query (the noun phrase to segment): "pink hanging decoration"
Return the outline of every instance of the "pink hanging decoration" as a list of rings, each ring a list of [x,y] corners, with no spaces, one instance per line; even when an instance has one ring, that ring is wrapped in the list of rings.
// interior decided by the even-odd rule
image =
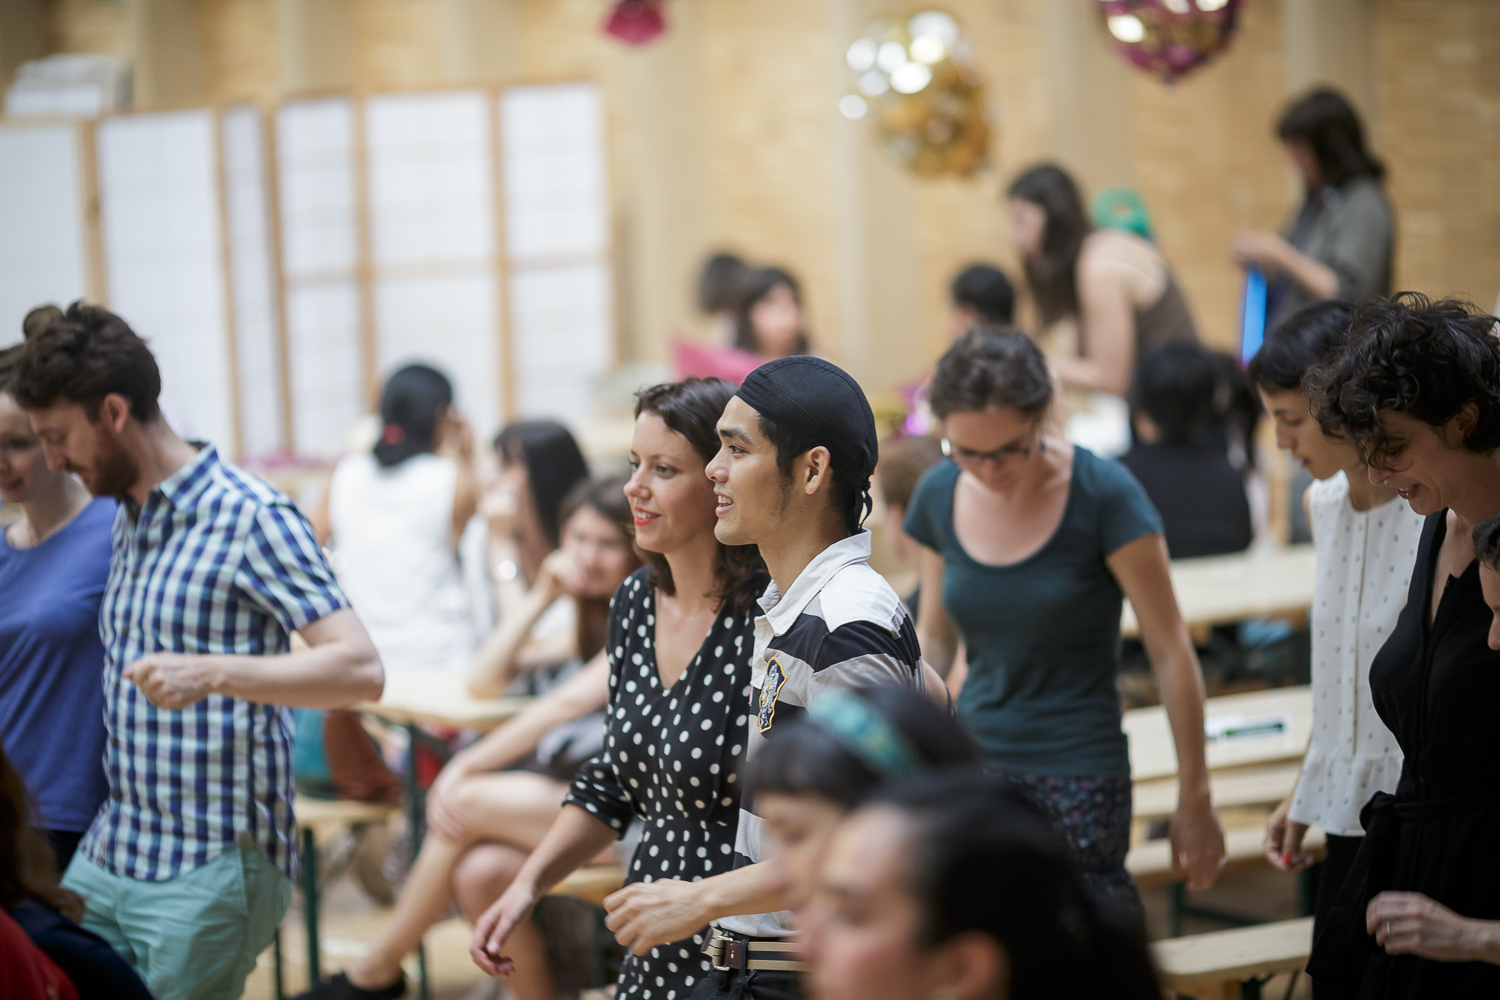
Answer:
[[[1241,0],[1097,0],[1096,5],[1110,40],[1117,52],[1129,62],[1160,77],[1166,83],[1171,84],[1194,70],[1228,47],[1234,32]]]
[[[606,33],[633,45],[645,45],[665,33],[666,26],[662,11],[662,0],[620,0],[611,12],[604,26]]]

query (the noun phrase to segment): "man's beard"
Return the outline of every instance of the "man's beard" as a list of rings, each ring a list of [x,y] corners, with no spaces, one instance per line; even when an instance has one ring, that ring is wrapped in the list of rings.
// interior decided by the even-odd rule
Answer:
[[[91,493],[96,496],[106,496],[124,500],[139,477],[139,468],[120,445],[112,432],[102,427],[96,438],[97,446],[95,460],[89,475],[75,468]]]

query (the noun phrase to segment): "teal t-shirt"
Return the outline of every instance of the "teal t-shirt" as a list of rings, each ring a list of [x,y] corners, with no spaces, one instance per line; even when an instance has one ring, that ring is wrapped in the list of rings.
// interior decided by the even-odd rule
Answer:
[[[1034,554],[1014,564],[994,566],[977,562],[960,545],[953,522],[954,493],[960,470],[952,461],[941,462],[925,474],[916,488],[904,525],[907,534],[944,557],[943,605],[965,642],[969,671],[958,702],[958,713],[992,768],[1028,775],[1129,777],[1130,769],[1117,686],[1123,592],[1104,559],[1127,543],[1163,530],[1159,515],[1138,482],[1123,466],[1076,447],[1064,516],[1052,537]]]

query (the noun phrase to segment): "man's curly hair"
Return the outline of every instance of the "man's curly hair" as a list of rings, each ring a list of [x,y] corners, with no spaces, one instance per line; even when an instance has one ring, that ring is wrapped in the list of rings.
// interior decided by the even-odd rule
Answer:
[[[26,317],[24,345],[14,363],[11,392],[22,409],[42,409],[60,402],[81,404],[90,420],[96,420],[105,395],[119,394],[129,401],[131,415],[143,423],[157,417],[161,380],[159,368],[145,341],[135,334],[123,319],[100,307],[73,302],[65,312],[52,307],[39,308]]]
[[[1496,318],[1478,311],[1471,303],[1455,299],[1432,300],[1416,292],[1403,292],[1390,299],[1373,295],[1359,302],[1342,353],[1309,371],[1306,386],[1324,434],[1351,439],[1364,463],[1385,470],[1406,445],[1405,437],[1388,430],[1381,414],[1388,411],[1400,412],[1437,428],[1443,426],[1471,402],[1477,407],[1477,419],[1462,443],[1469,452],[1488,454],[1500,447],[1500,342],[1495,338]]]

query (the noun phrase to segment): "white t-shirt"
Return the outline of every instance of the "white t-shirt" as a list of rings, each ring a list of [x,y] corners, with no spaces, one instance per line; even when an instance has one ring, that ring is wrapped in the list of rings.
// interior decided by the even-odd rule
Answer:
[[[390,673],[410,673],[460,667],[474,651],[478,636],[457,553],[457,544],[452,521],[458,469],[453,461],[430,454],[418,454],[390,468],[382,468],[371,453],[346,456],[335,468],[329,490],[329,507],[336,576]]]
[[[1313,732],[1289,818],[1340,836],[1362,836],[1359,812],[1377,791],[1394,792],[1404,759],[1398,744],[1374,708],[1368,679],[1373,659],[1393,629],[1405,602],[1424,520],[1398,497],[1368,511],[1356,511],[1348,499],[1348,481],[1342,471],[1328,480],[1311,484],[1307,494],[1311,528],[1317,556],[1314,600],[1310,616]]]

